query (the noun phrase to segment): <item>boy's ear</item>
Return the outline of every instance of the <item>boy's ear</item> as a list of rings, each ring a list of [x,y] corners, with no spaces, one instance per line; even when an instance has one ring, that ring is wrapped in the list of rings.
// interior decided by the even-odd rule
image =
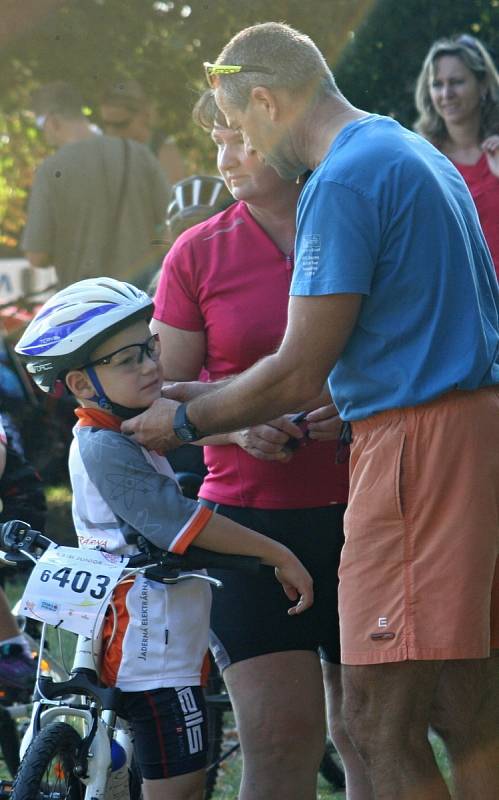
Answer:
[[[86,372],[82,370],[70,370],[65,377],[65,381],[68,388],[76,397],[89,400],[95,395],[95,389]]]

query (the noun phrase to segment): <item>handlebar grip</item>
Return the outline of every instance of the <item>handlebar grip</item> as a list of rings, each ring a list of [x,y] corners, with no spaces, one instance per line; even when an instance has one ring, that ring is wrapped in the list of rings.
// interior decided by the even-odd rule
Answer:
[[[190,546],[183,555],[165,551],[161,551],[156,548],[149,548],[147,552],[140,553],[129,558],[128,567],[142,567],[157,562],[168,569],[180,571],[185,571],[207,569],[235,569],[254,574],[260,569],[260,559],[256,557],[233,554],[220,553],[193,546]]]
[[[256,574],[259,570],[261,566],[261,560],[257,557],[237,554],[221,553],[194,546],[190,546],[184,554],[189,564],[191,569],[195,568],[239,570],[251,574]]]
[[[38,531],[31,528],[29,524],[21,520],[10,520],[0,525],[0,548],[9,553],[18,553],[22,550],[29,550],[35,546],[45,549],[51,544],[50,540]]]

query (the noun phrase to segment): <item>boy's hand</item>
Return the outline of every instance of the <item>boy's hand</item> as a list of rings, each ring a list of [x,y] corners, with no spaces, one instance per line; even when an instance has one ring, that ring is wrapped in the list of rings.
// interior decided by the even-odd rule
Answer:
[[[302,613],[312,605],[314,597],[313,590],[313,580],[309,573],[299,560],[291,553],[284,564],[275,568],[275,574],[277,579],[282,585],[284,591],[289,599],[293,601],[299,598],[297,603],[287,611],[289,615],[294,615]]]

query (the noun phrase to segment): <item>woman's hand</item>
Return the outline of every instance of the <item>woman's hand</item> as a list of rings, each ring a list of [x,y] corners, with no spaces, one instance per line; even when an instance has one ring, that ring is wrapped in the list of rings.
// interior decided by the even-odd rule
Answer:
[[[231,441],[243,449],[252,456],[262,460],[288,462],[292,457],[293,453],[287,446],[291,437],[301,439],[304,435],[300,427],[291,422],[292,415],[286,415],[268,423],[247,428],[231,434]]]
[[[499,135],[496,134],[489,137],[483,141],[481,146],[486,155],[487,160],[490,171],[497,177],[499,178]]]

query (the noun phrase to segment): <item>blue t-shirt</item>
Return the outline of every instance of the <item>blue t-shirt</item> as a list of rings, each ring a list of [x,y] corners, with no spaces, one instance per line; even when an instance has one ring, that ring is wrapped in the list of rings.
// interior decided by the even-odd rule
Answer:
[[[418,135],[407,130],[391,119],[372,115],[347,125],[336,138],[327,154],[307,182],[299,201],[295,271],[290,294],[301,296],[357,292],[364,295],[359,316],[345,348],[329,377],[331,392],[343,420],[357,420],[386,409],[420,404],[454,388],[466,390],[499,383],[498,285],[490,254],[482,233],[473,201],[461,176],[448,159]]]

